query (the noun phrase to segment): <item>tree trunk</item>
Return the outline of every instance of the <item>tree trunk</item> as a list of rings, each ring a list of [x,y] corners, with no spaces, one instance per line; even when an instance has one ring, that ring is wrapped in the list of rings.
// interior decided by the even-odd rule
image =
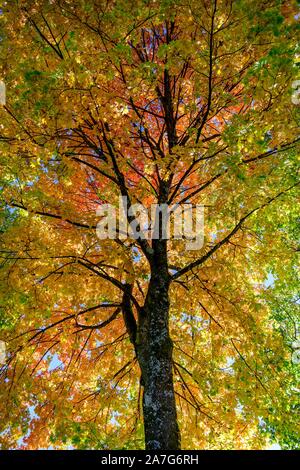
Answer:
[[[154,243],[154,259],[151,272],[151,278],[144,306],[142,310],[137,333],[136,344],[137,354],[142,373],[142,384],[144,389],[143,398],[143,409],[146,449],[151,450],[174,450],[180,448],[180,438],[177,418],[172,368],[172,355],[173,345],[169,333],[169,277],[167,264],[166,241],[160,240]]]

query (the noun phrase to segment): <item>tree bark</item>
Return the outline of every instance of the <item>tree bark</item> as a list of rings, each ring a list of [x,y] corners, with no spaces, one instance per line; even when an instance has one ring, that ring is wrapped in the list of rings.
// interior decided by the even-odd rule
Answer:
[[[145,445],[147,450],[174,450],[180,448],[180,437],[177,418],[172,367],[172,355],[173,345],[169,333],[169,293],[170,277],[168,272],[167,259],[166,240],[158,240],[153,242],[154,254],[148,291],[140,317],[136,340],[136,351],[142,374],[143,396],[143,411],[145,435]]]

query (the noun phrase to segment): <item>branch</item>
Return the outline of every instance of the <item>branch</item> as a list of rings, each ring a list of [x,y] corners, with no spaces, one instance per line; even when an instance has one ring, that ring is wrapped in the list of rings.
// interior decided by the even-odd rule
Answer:
[[[38,336],[44,333],[48,330],[68,320],[72,319],[89,312],[102,308],[120,307],[121,305],[117,303],[107,303],[103,304],[103,303],[86,309],[79,312],[75,314],[75,313],[61,319],[45,327],[41,328],[37,328],[31,329],[17,336],[7,340],[8,341],[12,341],[17,339],[27,334],[34,332],[36,332],[29,340],[29,342],[36,338]]]
[[[32,214],[44,216],[52,218],[66,222],[77,227],[91,229],[96,229],[96,226],[92,226],[87,224],[82,223],[73,221],[69,219],[66,219],[61,216],[57,214],[53,214],[48,212],[35,210],[32,210],[20,203],[18,203],[12,202],[7,204],[12,207],[20,208]]]
[[[247,367],[255,377],[256,379],[264,390],[268,393],[268,391],[255,371],[253,371],[251,367],[248,363],[244,357],[240,352],[236,346],[232,337],[230,340],[235,350],[238,354]]]
[[[127,206],[126,210],[127,218],[129,225],[135,218],[134,216],[130,216],[128,213],[132,203],[126,186],[124,174],[121,171],[118,165],[116,155],[114,144],[112,140],[106,135],[106,131],[110,132],[109,131],[109,127],[106,122],[106,125],[103,125],[102,130],[104,140],[110,155],[113,166],[114,172],[116,176],[121,194],[121,195],[126,197],[127,202]],[[147,240],[141,237],[137,238],[137,242],[148,261],[151,262],[153,254],[153,251]],[[140,228],[139,225],[136,227],[139,232]]]
[[[243,159],[237,166],[242,166],[249,163],[261,160],[268,157],[294,148],[294,145],[300,141],[300,138],[296,138],[294,141],[283,144],[279,147],[275,147],[275,148],[263,153],[251,158]],[[178,204],[182,204],[199,193],[210,185],[216,180],[223,176],[229,172],[229,168],[227,168],[222,172],[218,173],[212,177],[192,192],[179,201]],[[172,197],[173,200],[173,194]]]
[[[282,191],[272,198],[263,204],[257,207],[241,218],[229,234],[213,246],[207,253],[197,260],[188,264],[188,265],[181,269],[172,276],[170,280],[174,280],[190,271],[194,268],[199,266],[206,262],[212,255],[231,239],[240,228],[245,221],[247,219],[254,213],[261,209],[262,209],[268,205],[279,197],[295,187],[299,184],[299,181],[285,190]]]
[[[139,312],[140,306],[135,298],[132,294],[133,293],[128,293],[128,291],[126,285],[121,282],[113,277],[106,273],[103,269],[101,270],[100,271],[101,267],[95,264],[88,260],[83,261],[79,259],[76,261],[81,265],[88,269],[100,277],[106,280],[112,284],[117,287],[123,292],[128,294]]]
[[[203,117],[200,127],[198,129],[196,139],[196,144],[197,144],[201,135],[202,130],[205,124],[209,114],[211,106],[212,96],[212,90],[213,68],[213,50],[214,42],[213,38],[214,32],[214,25],[215,17],[217,9],[217,0],[215,0],[214,3],[214,8],[211,19],[211,24],[209,46],[209,66],[208,89],[208,98],[206,110]]]
[[[53,39],[54,39],[55,45],[52,44],[43,33],[39,28],[35,22],[29,15],[27,9],[23,7],[22,10],[27,14],[28,18],[29,21],[34,28],[40,36],[51,48],[59,57],[60,59],[64,59],[64,57],[62,53],[59,45],[56,40],[48,23],[44,17],[42,14],[42,16],[48,28]]]
[[[300,141],[300,136],[298,139],[297,137],[294,141],[290,142],[287,143],[263,153],[255,157],[250,158],[242,160],[242,164],[245,163],[249,163],[255,161],[257,161],[271,155],[285,151],[290,149],[293,148],[293,145]]]
[[[112,314],[108,319],[104,320],[104,321],[94,325],[88,325],[82,324],[77,322],[77,315],[75,315],[76,325],[78,327],[82,329],[80,330],[91,329],[101,329],[103,328],[112,322],[117,316],[121,310],[121,307],[118,307]]]

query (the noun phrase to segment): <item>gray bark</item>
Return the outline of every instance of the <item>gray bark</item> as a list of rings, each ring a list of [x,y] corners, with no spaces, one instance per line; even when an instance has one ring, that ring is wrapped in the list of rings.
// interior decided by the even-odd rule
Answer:
[[[167,265],[166,240],[153,241],[154,254],[151,277],[145,303],[140,315],[139,323],[136,340],[136,351],[142,374],[143,396],[143,409],[146,449],[159,450],[166,449],[174,450],[180,448],[180,438],[177,419],[172,367],[172,355],[173,345],[169,333],[169,288],[170,280]]]

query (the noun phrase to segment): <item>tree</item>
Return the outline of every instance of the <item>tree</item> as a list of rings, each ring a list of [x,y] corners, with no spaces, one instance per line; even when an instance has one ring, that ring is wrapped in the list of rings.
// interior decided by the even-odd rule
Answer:
[[[297,76],[297,4],[291,1],[222,0],[106,1],[25,1],[3,4],[1,11],[1,77],[6,85],[6,103],[1,109],[2,200],[5,220],[2,237],[2,338],[7,344],[7,361],[2,368],[1,404],[3,448],[23,447],[141,448],[145,439],[146,449],[215,448],[262,448],[271,435],[276,440],[282,429],[297,430],[288,408],[297,365],[290,363],[290,348],[280,329],[268,292],[276,297],[276,283],[267,289],[264,281],[269,273],[282,284],[287,268],[295,265],[295,246],[287,241],[291,219],[295,223],[294,207],[297,188],[298,110],[292,100],[293,84]],[[201,250],[186,250],[186,240],[164,239],[161,232],[158,239],[136,238],[97,239],[97,206],[107,203],[117,207],[120,195],[127,198],[128,224],[137,223],[130,210],[139,201],[148,209],[153,204],[202,204],[205,208],[205,242]]]

